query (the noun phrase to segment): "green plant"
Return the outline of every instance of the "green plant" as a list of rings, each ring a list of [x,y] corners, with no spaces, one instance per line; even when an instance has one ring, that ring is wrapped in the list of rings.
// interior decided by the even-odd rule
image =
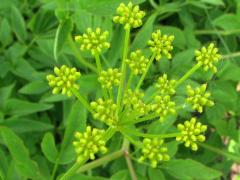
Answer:
[[[1,0],[0,7],[0,179],[6,180],[19,179],[47,180],[52,179],[59,179],[68,174],[66,179],[96,180],[117,179],[132,180],[145,180],[168,179],[172,180],[219,179],[236,179],[240,151],[239,124],[240,112],[239,93],[240,69],[239,36],[240,3],[236,0],[227,1],[219,0],[174,0],[132,0],[134,8],[130,11],[127,6],[130,0],[40,0],[36,1],[18,0]],[[162,44],[158,44],[158,38],[166,42],[164,52]],[[123,59],[125,59],[125,73],[121,73]],[[129,39],[125,40],[126,31],[130,28]],[[128,43],[128,47],[123,54],[124,41]],[[118,88],[122,89],[123,94],[118,94]],[[120,8],[116,11],[120,3],[125,3]],[[216,44],[220,53],[214,50]],[[116,121],[120,116],[121,120]],[[139,5],[139,9],[134,5]],[[130,13],[130,17],[125,15]],[[154,33],[154,38],[150,37]]]
[[[145,13],[139,9],[139,6],[134,6],[131,2],[126,5],[121,3],[117,9],[118,16],[113,17],[113,22],[124,25],[125,34],[121,66],[120,70],[110,68],[105,71],[102,67],[100,56],[104,48],[106,49],[111,46],[107,41],[108,31],[103,32],[99,27],[95,31],[90,28],[87,29],[87,33],[80,36],[76,36],[76,41],[80,43],[80,50],[85,50],[90,51],[96,61],[98,80],[102,88],[102,97],[90,103],[78,90],[78,86],[75,85],[77,80],[80,76],[80,72],[76,72],[76,68],[69,68],[64,65],[59,69],[55,67],[55,72],[57,76],[49,75],[47,77],[49,85],[53,87],[53,93],[59,93],[73,95],[79,100],[92,115],[94,119],[105,123],[108,127],[107,131],[94,129],[89,126],[84,134],[80,133],[76,133],[76,137],[80,140],[74,142],[75,149],[78,155],[77,162],[59,179],[66,179],[70,177],[89,159],[95,159],[95,154],[100,151],[104,153],[108,150],[105,146],[106,142],[112,138],[118,131],[124,138],[122,147],[131,153],[129,150],[130,143],[133,147],[134,154],[142,149],[142,155],[138,162],[143,163],[145,159],[149,159],[151,167],[156,168],[159,163],[169,160],[168,149],[164,143],[164,139],[168,139],[176,137],[177,141],[183,142],[186,147],[190,147],[194,151],[198,150],[199,142],[204,142],[206,137],[202,134],[207,130],[207,125],[203,125],[194,118],[189,121],[185,121],[184,124],[179,123],[176,128],[172,127],[173,133],[152,134],[146,133],[142,130],[138,129],[136,125],[140,122],[160,120],[159,124],[163,123],[167,118],[173,114],[177,115],[178,111],[185,108],[182,103],[178,104],[174,102],[174,97],[177,93],[177,88],[185,81],[196,71],[201,67],[206,71],[210,69],[213,73],[217,72],[215,65],[221,57],[213,43],[208,46],[195,51],[196,59],[197,63],[178,80],[169,80],[166,74],[159,78],[152,96],[144,100],[144,92],[141,86],[155,58],[159,62],[164,55],[168,59],[172,58],[171,52],[173,49],[172,43],[175,36],[162,34],[160,30],[152,33],[152,39],[148,41],[149,48],[151,53],[150,60],[146,59],[140,49],[130,53],[130,57],[128,58],[129,51],[130,35],[131,30],[142,25],[142,19]],[[190,86],[186,86],[187,94],[186,103],[190,105],[192,109],[202,113],[205,106],[214,106],[213,101],[209,100],[211,93],[205,93],[207,86],[204,84],[194,89]],[[133,78],[139,78],[138,82],[136,86],[131,82]],[[141,141],[141,136],[146,138]],[[136,137],[140,137],[137,141]],[[115,90],[114,86],[118,87]],[[175,141],[168,141],[170,143]]]

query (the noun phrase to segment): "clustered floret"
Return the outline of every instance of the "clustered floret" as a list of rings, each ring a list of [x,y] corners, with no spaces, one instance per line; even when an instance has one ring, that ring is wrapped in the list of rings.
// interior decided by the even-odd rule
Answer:
[[[148,113],[150,110],[150,106],[149,106],[143,102],[142,98],[144,97],[144,93],[139,90],[131,91],[133,90],[129,89],[125,92],[124,97],[123,103],[126,105],[131,106],[131,108],[135,111],[137,111],[140,115]]]
[[[54,72],[56,75],[51,74],[47,75],[47,78],[49,86],[53,88],[52,93],[55,94],[61,93],[61,94],[69,96],[72,96],[72,93],[71,88],[79,89],[79,85],[76,82],[79,78],[81,74],[79,73],[81,72],[77,72],[76,68],[72,68],[65,66],[67,65],[62,65],[60,68],[56,67],[54,67]]]
[[[197,151],[198,149],[197,141],[198,142],[204,142],[205,140],[205,136],[201,133],[203,133],[207,130],[207,126],[206,125],[202,125],[199,121],[198,123],[196,118],[191,118],[191,120],[189,121],[185,121],[184,124],[178,124],[177,127],[180,132],[181,130],[181,135],[177,136],[176,139],[178,141],[180,141],[184,143],[185,147],[190,147],[193,151]]]
[[[90,51],[93,56],[95,56],[99,75],[98,80],[101,84],[102,88],[108,89],[111,99],[104,99],[100,98],[95,101],[91,102],[89,107],[88,102],[78,94],[75,94],[83,104],[91,111],[93,118],[101,121],[111,127],[122,125],[117,122],[131,115],[136,122],[141,122],[142,119],[147,120],[152,120],[148,117],[160,117],[160,122],[163,122],[168,115],[176,113],[176,104],[171,100],[171,96],[176,93],[176,84],[183,81],[169,80],[167,74],[163,74],[158,80],[156,84],[157,91],[153,101],[149,105],[143,101],[144,93],[139,90],[147,71],[155,57],[158,62],[164,56],[168,59],[172,58],[171,52],[173,48],[172,44],[174,39],[173,35],[162,35],[160,29],[152,33],[152,39],[147,42],[153,55],[150,60],[144,56],[142,51],[138,50],[131,52],[129,58],[124,58],[124,62],[122,68],[122,72],[126,71],[126,77],[129,69],[124,70],[126,62],[132,72],[129,77],[129,81],[125,85],[125,79],[121,77],[120,69],[114,69],[110,68],[106,70],[101,70],[101,66],[100,62],[98,63],[100,53],[105,49],[109,48],[110,44],[107,40],[109,34],[107,31],[103,32],[99,27],[95,31],[89,27],[86,32],[81,36],[76,36],[75,40],[81,43],[80,49]],[[87,126],[85,133],[76,132],[75,136],[76,140],[73,143],[78,156],[77,161],[81,162],[88,159],[95,159],[95,154],[99,152],[104,153],[108,150],[105,146],[107,140],[104,139],[105,131]],[[46,77],[52,89],[53,94],[61,93],[70,96],[77,91],[72,90],[79,89],[79,85],[75,82],[80,78],[80,72],[77,72],[76,68],[71,68],[64,65],[59,68],[55,66],[54,71],[55,75],[50,74]],[[202,134],[207,130],[207,125],[202,125],[195,117],[183,123],[176,126],[180,132],[175,139],[181,142],[187,147],[189,147],[195,152],[198,148],[198,142],[204,142],[206,137]],[[142,145],[142,155],[139,159],[139,162],[143,162],[146,158],[149,160],[152,167],[155,168],[160,161],[168,161],[170,157],[167,153],[168,149],[164,144],[164,140],[159,138],[144,138]],[[139,9],[139,6],[134,6],[131,2],[126,5],[121,3],[117,10],[118,15],[113,18],[114,22],[124,25],[125,30],[130,30],[132,28],[136,28],[142,25],[142,19],[146,13]],[[208,47],[203,47],[199,50],[195,50],[196,60],[198,63],[195,67],[203,66],[204,71],[210,70],[216,74],[217,70],[215,63],[219,61],[221,57],[217,50],[212,42]],[[213,106],[214,102],[208,98],[212,95],[206,91],[207,85],[203,83],[200,87],[194,88],[187,86],[187,103],[191,104],[192,108],[201,113],[204,106]],[[135,90],[127,89],[132,79],[133,75],[143,74]],[[117,104],[115,104],[112,90],[113,86],[118,86],[122,79],[123,90],[118,91]],[[186,80],[186,76],[181,79]],[[187,77],[191,74],[188,72]],[[194,71],[191,69],[191,73]]]
[[[193,109],[198,111],[200,113],[204,112],[203,111],[203,107],[206,106],[213,106],[214,104],[214,102],[208,99],[211,95],[209,92],[206,92],[207,85],[205,84],[201,85],[201,86],[194,89],[190,86],[188,84],[187,88],[187,92],[188,98],[185,100],[190,104],[191,104]]]
[[[103,122],[110,126],[115,126],[117,122],[116,115],[117,106],[113,101],[112,99],[104,100],[101,98],[100,98],[95,101],[90,103],[90,105],[93,111],[93,116],[94,118]]]
[[[101,53],[104,49],[108,49],[110,47],[110,43],[108,42],[107,41],[107,37],[108,39],[109,32],[107,31],[102,32],[100,28],[96,28],[96,29],[94,32],[92,28],[88,28],[86,33],[85,33],[81,36],[76,36],[75,39],[77,42],[81,43],[80,49],[83,51],[84,50],[86,50],[91,51],[92,55],[96,55]]]
[[[142,162],[146,159],[148,159],[149,160],[152,167],[155,168],[157,167],[158,162],[164,161],[168,161],[170,158],[168,154],[167,153],[168,150],[166,146],[164,146],[164,140],[159,138],[155,138],[151,139],[147,138],[144,138],[143,142],[142,153],[143,154],[139,159],[138,161],[141,163]]]
[[[128,5],[126,5],[123,3],[121,3],[117,9],[117,13],[118,15],[113,18],[113,20],[115,23],[122,24],[124,25],[124,29],[136,28],[142,25],[142,19],[145,15],[145,12],[140,10],[138,5],[134,6],[131,1],[130,3],[129,1]]]
[[[107,148],[105,146],[106,142],[103,137],[104,137],[105,131],[100,129],[92,128],[89,126],[87,126],[86,130],[84,133],[76,132],[75,135],[76,140],[73,143],[74,147],[78,157],[77,156],[77,161],[80,162],[89,158],[92,160],[96,159],[95,158],[95,154],[99,152],[100,152],[103,154],[107,152]]]
[[[152,33],[152,40],[149,40],[148,43],[149,47],[150,45],[150,49],[155,55],[155,59],[159,61],[161,59],[162,55],[166,56],[167,59],[171,59],[172,57],[172,55],[170,53],[173,49],[172,43],[174,39],[174,36],[172,35],[168,36],[166,35],[162,35],[160,30],[156,30],[158,31]]]
[[[108,71],[101,71],[100,75],[99,76],[98,81],[101,83],[102,87],[102,88],[111,89],[112,89],[113,86],[118,86],[120,84],[120,80],[121,74],[119,71],[119,69],[115,68],[114,69],[110,68],[108,69],[106,70]]]
[[[151,107],[152,111],[156,112],[160,117],[160,122],[163,122],[166,116],[170,114],[175,114],[176,112],[175,106],[175,102],[171,101],[171,97],[168,95],[157,95],[154,100],[155,100],[154,105],[153,103]]]
[[[159,77],[157,82],[156,85],[156,86],[158,89],[159,94],[166,95],[171,95],[175,94],[176,91],[175,90],[176,80],[168,80],[167,74],[163,74],[163,76]]]
[[[218,54],[218,48],[214,47],[214,44],[212,43],[207,47],[203,46],[200,50],[196,50],[195,53],[196,58],[197,62],[201,64],[202,65],[204,70],[207,71],[210,69],[213,73],[216,73],[217,71],[217,67],[214,65],[220,60],[221,56],[222,55]]]
[[[129,59],[126,59],[126,63],[130,66],[129,67],[134,74],[136,75],[144,73],[146,70],[147,65],[149,60],[144,56],[141,50],[137,50],[133,52],[131,52],[130,57]]]

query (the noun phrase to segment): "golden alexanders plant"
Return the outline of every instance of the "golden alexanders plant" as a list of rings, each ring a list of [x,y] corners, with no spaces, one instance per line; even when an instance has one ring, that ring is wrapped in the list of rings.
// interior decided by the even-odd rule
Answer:
[[[47,79],[54,95],[59,93],[70,96],[75,96],[86,108],[91,114],[96,121],[100,121],[108,126],[108,129],[102,130],[88,126],[85,133],[75,132],[76,139],[73,143],[78,157],[76,163],[60,179],[64,179],[70,176],[83,164],[89,159],[94,160],[95,156],[98,152],[107,153],[107,142],[116,132],[120,132],[124,138],[124,143],[129,145],[130,142],[136,149],[141,149],[142,156],[137,157],[139,163],[148,163],[154,168],[163,161],[169,161],[168,150],[164,143],[164,139],[169,138],[174,138],[178,141],[184,143],[185,147],[190,148],[195,152],[198,148],[198,144],[205,141],[204,133],[207,129],[207,126],[202,124],[194,117],[176,125],[176,132],[169,134],[147,134],[140,131],[133,130],[127,131],[129,125],[133,125],[144,121],[155,120],[159,120],[159,124],[165,121],[167,116],[177,113],[182,106],[173,101],[173,97],[177,94],[177,87],[192,75],[197,69],[202,68],[206,71],[210,70],[214,73],[218,72],[215,65],[222,57],[218,54],[218,50],[212,42],[208,47],[203,47],[195,52],[196,65],[194,66],[179,79],[169,79],[167,74],[160,75],[155,84],[156,92],[147,100],[144,99],[144,89],[140,88],[154,60],[158,63],[164,55],[168,60],[172,58],[174,36],[162,34],[160,29],[153,32],[151,38],[148,42],[150,57],[146,57],[142,50],[138,49],[132,52],[129,52],[131,29],[142,26],[142,19],[145,15],[145,12],[141,11],[138,6],[134,6],[131,2],[126,5],[122,3],[117,9],[117,15],[112,19],[115,23],[123,25],[125,32],[123,51],[121,64],[121,68],[112,67],[108,69],[103,69],[100,56],[103,51],[111,47],[107,39],[109,32],[104,32],[99,28],[94,29],[88,28],[84,34],[75,37],[76,42],[81,43],[79,51],[89,51],[95,59],[98,72],[98,80],[102,89],[102,97],[91,102],[78,91],[82,87],[78,85],[77,81],[80,77],[80,73],[75,68],[64,66],[54,68],[55,75],[48,75]],[[194,88],[188,85],[186,89],[187,96],[186,101],[192,108],[202,114],[205,106],[214,106],[210,93],[206,91],[208,85],[204,84],[199,87]],[[143,138],[142,141],[137,141],[131,138],[130,134],[134,132],[138,136]],[[135,88],[132,84],[132,80],[137,77],[139,79]],[[117,88],[117,93],[114,95],[113,87]]]

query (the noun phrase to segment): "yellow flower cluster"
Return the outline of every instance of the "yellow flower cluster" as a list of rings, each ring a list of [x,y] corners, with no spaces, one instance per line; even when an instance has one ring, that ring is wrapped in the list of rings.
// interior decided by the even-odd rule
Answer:
[[[82,50],[86,50],[91,51],[92,55],[100,54],[104,49],[108,49],[110,47],[110,43],[108,42],[107,41],[108,35],[109,35],[108,31],[102,32],[100,28],[96,28],[96,32],[95,30],[94,32],[92,28],[88,28],[86,33],[85,33],[81,36],[76,36],[75,39],[77,42],[81,43],[81,45],[80,49]]]
[[[119,71],[120,70],[116,68],[114,69],[110,68],[106,71],[101,71],[100,75],[99,76],[98,81],[101,83],[102,87],[103,88],[112,89],[113,86],[118,86],[120,84],[120,80],[121,74]]]
[[[133,110],[138,112],[140,114],[145,114],[149,112],[150,110],[150,106],[146,105],[143,101],[142,98],[144,97],[144,93],[139,91],[140,90],[133,91],[130,89],[128,89],[125,93],[123,103],[128,106],[131,106]]]
[[[168,150],[166,146],[164,146],[164,140],[159,138],[152,138],[154,139],[145,138],[143,141],[142,153],[143,155],[137,160],[141,163],[144,162],[145,159],[148,159],[150,162],[152,167],[155,168],[157,167],[158,162],[164,161],[168,161],[170,158],[170,157],[167,153]]]
[[[77,132],[76,131],[75,136],[76,140],[73,143],[76,152],[78,157],[77,156],[77,161],[80,162],[89,158],[92,160],[96,159],[95,158],[95,154],[99,152],[103,153],[103,154],[107,152],[107,148],[105,146],[106,143],[104,139],[103,138],[104,133],[105,135],[105,131],[94,128],[93,129],[89,126],[87,126],[86,130],[87,131],[83,133]]]
[[[155,58],[156,60],[160,60],[163,54],[166,58],[171,59],[172,57],[172,55],[170,53],[173,49],[172,43],[174,39],[174,36],[172,35],[168,36],[166,35],[162,35],[160,30],[156,30],[158,31],[152,33],[152,40],[149,40],[148,43],[149,47],[150,45],[150,50],[156,55]]]
[[[203,112],[203,107],[206,106],[213,106],[214,104],[214,102],[208,99],[211,95],[208,91],[207,93],[206,90],[207,85],[205,84],[201,85],[201,86],[194,89],[191,86],[187,86],[187,93],[188,97],[186,101],[193,106],[191,107],[201,113]]]
[[[81,72],[77,72],[76,68],[72,68],[65,66],[67,65],[62,65],[60,68],[56,67],[55,66],[54,71],[55,75],[51,74],[47,75],[47,79],[49,84],[49,86],[53,88],[52,92],[53,94],[57,94],[60,93],[68,96],[72,96],[72,93],[71,88],[79,89],[79,85],[76,82],[79,78],[81,74],[79,73]]]
[[[196,50],[195,53],[196,58],[197,62],[201,64],[202,65],[204,70],[206,71],[210,69],[213,73],[215,73],[217,72],[217,68],[216,68],[215,64],[220,60],[221,56],[222,55],[218,54],[218,48],[214,47],[214,44],[212,43],[207,47],[203,47],[199,50]]]
[[[130,3],[129,1],[128,5],[126,5],[123,3],[121,3],[117,9],[117,13],[118,15],[113,18],[114,23],[123,24],[125,29],[136,28],[142,25],[142,19],[145,15],[145,12],[140,10],[138,5],[134,6],[131,1]]]
[[[175,94],[176,90],[175,92],[175,88],[176,80],[168,80],[167,74],[163,74],[163,76],[159,77],[157,82],[156,85],[157,89],[158,87],[158,92],[163,95],[170,95]]]
[[[137,50],[133,52],[131,52],[130,57],[129,59],[126,59],[126,63],[130,66],[129,67],[134,74],[136,75],[144,73],[146,70],[147,64],[149,60],[144,56],[141,50]]]
[[[181,135],[177,136],[176,139],[178,141],[184,142],[185,147],[192,147],[190,148],[194,151],[198,150],[198,147],[197,142],[204,142],[205,140],[205,136],[201,133],[203,133],[207,130],[207,126],[206,125],[202,125],[199,121],[198,123],[196,118],[191,118],[191,120],[189,121],[185,121],[184,124],[178,124],[177,127],[180,132],[181,130]]]
[[[115,126],[117,122],[116,116],[116,112],[117,106],[113,101],[112,99],[104,100],[101,98],[100,98],[95,101],[90,103],[90,105],[93,110],[93,116],[94,118],[103,122],[110,126]]]
[[[157,95],[155,98],[155,103],[151,105],[151,109],[157,113],[160,117],[160,122],[163,122],[166,116],[170,114],[174,114],[176,113],[175,106],[175,102],[171,101],[171,99],[169,95]]]

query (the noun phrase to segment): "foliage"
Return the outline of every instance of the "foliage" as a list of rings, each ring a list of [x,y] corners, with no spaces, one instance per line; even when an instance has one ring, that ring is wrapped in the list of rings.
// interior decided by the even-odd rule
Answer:
[[[0,179],[55,179],[70,171],[73,175],[69,179],[158,179],[229,179],[233,162],[240,162],[239,99],[240,64],[239,59],[239,35],[240,3],[236,0],[227,1],[217,0],[206,1],[182,0],[173,1],[143,0],[132,0],[133,4],[139,4],[142,11],[120,8],[116,15],[116,10],[120,3],[128,4],[129,0],[67,0],[41,0],[35,1],[1,0],[0,7],[0,142]],[[99,129],[105,129],[106,146],[109,150],[104,154],[95,154],[96,160],[76,165],[77,156],[73,144],[75,131],[84,134],[89,125]],[[103,117],[105,111],[102,107],[112,111],[118,111],[121,106],[117,103],[110,101],[102,106],[100,98],[118,96],[118,84],[122,88],[121,72],[114,68],[121,67],[122,59],[126,59],[126,78],[131,78],[129,85],[130,90],[137,86],[139,91],[126,90],[123,104],[144,114],[155,111],[147,116],[141,116],[137,119],[134,113],[123,114],[121,122],[124,128],[117,130],[111,127],[114,123],[114,113],[109,117]],[[75,75],[70,84],[80,88],[64,92],[71,96],[70,98],[62,94],[52,94],[46,76],[52,73],[54,68],[63,66],[70,67],[76,67]],[[180,142],[185,141],[185,147],[188,139],[178,138],[179,142],[173,140],[185,127],[184,121],[191,120],[191,117],[197,117],[198,121],[207,126],[205,137],[201,135],[204,128],[194,134],[201,141],[206,138],[205,143],[198,143],[198,151],[193,151],[184,147]],[[93,52],[80,51],[80,47],[85,38],[79,38],[89,27],[89,34],[105,32],[100,49],[96,47]],[[199,56],[201,52],[212,51],[214,47],[208,42],[212,42],[217,46],[222,57],[218,63],[212,62],[207,62],[204,69],[196,65],[195,55]],[[195,111],[185,102],[185,97],[195,95],[195,90],[204,83],[208,84],[202,95],[207,96],[204,100],[197,98],[201,103],[194,108],[200,110],[200,106],[204,105],[203,113]],[[157,168],[151,168],[151,162],[155,167],[152,156],[146,152],[155,142],[160,148],[159,152],[165,154],[166,148],[170,159],[166,158],[167,162],[163,161],[158,162]],[[152,52],[156,52],[160,60],[155,62],[148,45],[153,46],[158,36],[166,40],[167,48],[163,50],[162,47],[152,48]],[[168,114],[159,122],[159,116],[165,114],[157,102],[170,103],[171,107],[175,106],[176,112]],[[137,22],[131,22],[125,17],[121,20],[124,10],[139,13]],[[126,32],[130,27],[138,27],[132,30],[129,39],[124,39]],[[145,138],[146,150],[138,147]],[[98,73],[100,68],[105,70],[100,79]],[[186,85],[190,85],[189,91],[194,90],[194,94],[186,91]],[[189,75],[185,74],[191,67],[195,67]],[[128,41],[132,42],[126,52],[125,48]],[[139,158],[143,155],[146,160],[139,162]],[[82,49],[89,50],[88,42]],[[56,90],[57,93],[61,91],[66,87],[61,85],[61,89]],[[146,107],[154,99],[156,103]],[[109,74],[115,74],[114,79],[110,78]],[[150,42],[152,32],[156,33]],[[152,66],[146,67],[151,60]],[[52,86],[56,86],[55,77]],[[91,109],[98,109],[93,114]],[[125,57],[121,56],[125,49]],[[169,98],[161,99],[162,95]],[[202,56],[196,60],[202,61]],[[190,102],[195,102],[191,96]],[[76,96],[83,104],[77,101]],[[98,26],[102,31],[98,32]],[[90,42],[94,44],[96,39]],[[101,78],[102,84],[98,83]],[[157,90],[159,95],[154,94]],[[121,24],[116,25],[114,21]],[[141,60],[137,62],[136,57]],[[165,139],[164,143],[160,139]],[[211,94],[210,99],[208,90]]]

